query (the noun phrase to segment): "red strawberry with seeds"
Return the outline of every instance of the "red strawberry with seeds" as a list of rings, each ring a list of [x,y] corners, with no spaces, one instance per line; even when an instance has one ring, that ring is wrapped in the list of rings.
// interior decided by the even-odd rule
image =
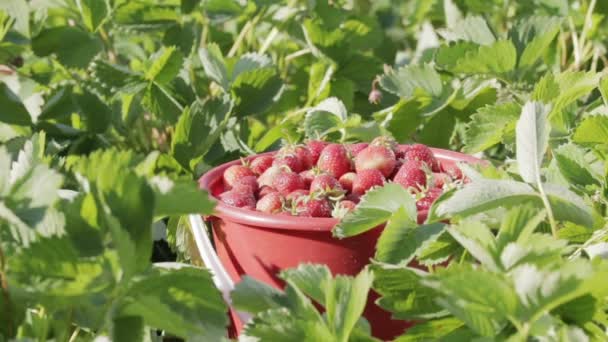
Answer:
[[[421,144],[415,144],[410,146],[410,148],[405,152],[404,159],[409,160],[419,160],[427,164],[431,170],[435,172],[439,172],[440,170],[439,164],[436,159],[431,149],[425,145]]]
[[[306,170],[311,168],[314,164],[313,162],[313,158],[308,148],[307,148],[303,146],[296,146],[294,150],[294,153],[298,159],[299,159],[302,166],[302,170]]]
[[[272,165],[273,161],[273,157],[269,155],[264,155],[262,156],[256,157],[256,158],[252,160],[250,164],[250,168],[256,175],[260,175],[266,171]]]
[[[269,168],[263,173],[259,176],[258,181],[259,186],[267,186],[272,187],[272,183],[276,176],[285,171],[280,168],[276,166],[272,166]]]
[[[275,189],[269,186],[262,186],[260,189],[258,194],[259,198],[262,198],[269,194],[278,192]]]
[[[357,156],[359,153],[360,152],[369,146],[369,144],[367,143],[357,143],[355,144],[347,145],[346,147],[350,154],[353,158]]]
[[[248,176],[237,179],[233,185],[232,189],[236,191],[247,191],[253,194],[257,193],[259,188],[257,180],[258,179],[254,176]]]
[[[385,178],[379,170],[375,169],[366,169],[361,171],[357,173],[357,177],[353,183],[352,189],[352,193],[358,195],[362,195],[369,190],[375,186],[381,186],[385,183]]]
[[[310,186],[310,193],[314,192],[326,195],[334,196],[345,193],[342,187],[336,178],[331,175],[327,174],[323,174],[315,177]]]
[[[342,187],[345,191],[350,192],[352,191],[353,183],[357,176],[357,174],[353,172],[348,172],[343,175],[339,178],[339,182]]]
[[[292,172],[280,172],[274,179],[272,183],[272,187],[276,189],[280,193],[284,195],[288,194],[293,191],[301,189],[305,189],[305,185],[304,181],[300,175],[296,173]]]
[[[398,145],[395,149],[395,153],[396,159],[404,159],[407,152],[408,151],[410,150],[410,145]]]
[[[450,182],[451,180],[449,175],[445,173],[433,173],[433,182],[434,187],[438,188],[442,188],[445,184]]]
[[[328,173],[332,175],[336,178],[338,178],[352,169],[351,161],[349,157],[347,151],[343,145],[336,144],[332,144],[325,147],[321,153],[318,160],[317,165],[320,170]]]
[[[394,178],[394,182],[403,186],[404,188],[409,189],[409,188],[420,189],[425,186],[427,182],[426,173],[423,169],[425,165],[424,163],[418,160],[406,160],[397,173]]]
[[[317,164],[317,162],[322,151],[328,144],[326,142],[317,140],[311,140],[306,143],[306,144],[311,156],[311,161],[313,165]]]
[[[284,197],[277,192],[273,192],[262,198],[257,202],[256,206],[256,210],[267,213],[274,214],[281,212],[283,209]]]
[[[307,188],[310,188],[310,186],[312,182],[316,176],[318,172],[313,169],[308,169],[310,170],[305,170],[299,173],[302,178],[304,181]]]
[[[456,180],[462,180],[464,177],[462,172],[458,165],[453,164],[442,168],[446,174],[450,176],[451,179]]]
[[[220,200],[228,205],[240,208],[252,209],[253,210],[256,206],[256,202],[255,198],[253,194],[248,192],[243,192],[232,190],[223,193],[219,195]]]
[[[295,202],[295,211],[298,216],[309,217],[331,217],[332,211],[332,207],[329,201],[323,198],[319,199],[309,198],[298,198]]]
[[[292,171],[296,173],[301,172],[303,169],[301,162],[295,154],[281,154],[276,156],[273,162],[272,166],[283,167],[288,167]]]
[[[378,169],[385,177],[389,177],[392,173],[396,162],[395,156],[392,150],[384,146],[378,146],[370,145],[356,156],[355,161],[355,168],[358,175],[362,170],[373,169]]]
[[[232,188],[236,181],[241,178],[248,176],[255,176],[252,170],[246,166],[238,164],[240,165],[233,165],[229,167],[224,171],[223,175],[223,179],[224,183],[228,188]]]
[[[432,205],[438,197],[442,194],[442,190],[438,188],[431,188],[426,192],[424,197],[420,199],[416,202],[416,206],[418,210],[418,211],[429,210]]]
[[[358,204],[360,202],[361,198],[361,196],[356,194],[351,194],[353,193],[349,194],[344,198],[344,199],[352,202]]]

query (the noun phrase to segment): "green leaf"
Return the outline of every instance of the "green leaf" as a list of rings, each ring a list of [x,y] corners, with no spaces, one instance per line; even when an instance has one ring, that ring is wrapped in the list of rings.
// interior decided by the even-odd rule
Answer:
[[[604,103],[605,106],[608,106],[608,77],[603,77],[600,82],[599,87],[598,87],[602,96]]]
[[[232,109],[232,102],[226,97],[220,98],[210,99],[202,103],[197,101],[191,108],[185,110],[181,115],[175,127],[171,148],[171,154],[183,167],[189,170],[194,170],[196,165],[208,152],[215,142],[219,139],[227,118]]]
[[[226,68],[223,56],[220,49],[218,45],[214,43],[210,43],[206,48],[201,48],[199,51],[199,57],[203,65],[204,70],[208,77],[214,81],[219,85],[225,90],[229,90],[229,79]]]
[[[298,288],[305,294],[321,305],[325,305],[326,295],[323,287],[322,286],[325,282],[331,281],[331,274],[329,269],[325,265],[301,264],[296,268],[292,268],[281,271],[280,277],[291,285]]]
[[[335,71],[335,65],[326,61],[321,60],[311,65],[309,70],[308,93],[308,102],[313,103],[328,96],[331,88],[331,80]]]
[[[515,47],[511,41],[505,40],[499,40],[491,45],[485,46],[481,46],[476,50],[470,50],[466,52],[462,58],[458,59],[455,66],[451,70],[451,72],[469,74],[483,74],[500,75],[511,71],[515,68],[517,60],[517,56]]]
[[[547,195],[555,216],[557,220],[569,221],[577,224],[595,227],[598,222],[591,207],[584,202],[584,200],[575,193],[564,187],[554,184],[544,184],[543,187]]]
[[[474,339],[475,335],[470,330],[466,329],[464,322],[454,317],[447,317],[423,322],[416,324],[408,329],[405,333],[393,341],[396,342],[405,342],[428,341],[441,341],[445,342],[450,341],[470,341]]]
[[[29,17],[30,11],[28,2],[25,0],[3,0],[0,4],[0,9],[6,12],[10,17],[14,18],[15,22],[13,25],[13,29],[21,34],[26,37],[30,38],[30,19]]]
[[[176,23],[180,18],[180,14],[176,6],[158,4],[147,2],[136,2],[128,1],[120,4],[114,12],[113,19],[118,25],[134,29],[149,30],[154,29],[165,28]]]
[[[423,280],[424,284],[433,288],[441,294],[438,300],[439,304],[445,308],[458,318],[466,323],[468,327],[483,336],[495,336],[501,330],[503,325],[511,315],[515,314],[518,305],[517,295],[503,275],[489,272],[482,269],[475,269],[468,265],[455,265],[434,275],[431,275]],[[462,286],[463,283],[475,284],[475,286]]]
[[[60,26],[43,30],[37,36],[32,39],[32,48],[35,54],[42,57],[55,54],[60,63],[68,67],[85,68],[102,49],[102,43],[98,38],[76,27],[68,26]]]
[[[414,257],[418,250],[427,243],[436,239],[442,232],[444,228],[444,224],[440,223],[418,226],[407,213],[405,208],[401,206],[392,216],[382,233],[377,243],[376,250],[375,259],[381,262],[393,264],[408,264]]]
[[[242,73],[248,71],[255,70],[255,69],[268,67],[272,65],[272,60],[268,56],[256,53],[246,53],[241,56],[232,69],[232,73],[231,80],[233,81]]]
[[[559,31],[562,19],[557,17],[532,16],[522,20],[514,26],[514,32],[511,33],[511,38],[514,42],[520,56],[518,66],[525,67],[533,66],[536,62],[547,50]]]
[[[147,330],[144,325],[144,321],[142,317],[138,316],[124,316],[120,317],[115,317],[112,322],[112,341],[120,342],[139,341],[143,341]]]
[[[176,98],[175,94],[171,90],[160,84],[150,83],[146,88],[143,99],[142,104],[146,109],[153,113],[158,117],[169,122],[175,122],[184,109]]]
[[[235,108],[234,112],[240,117],[247,115],[253,115],[262,113],[265,110],[275,101],[274,99],[283,85],[283,83],[276,70],[272,67],[268,67],[246,71],[240,74],[234,81],[231,87],[231,91],[235,101]]]
[[[411,194],[400,185],[393,183],[388,183],[382,187],[370,190],[364,195],[355,210],[346,215],[339,224],[335,226],[332,232],[334,236],[341,238],[353,236],[367,231],[379,226],[392,218],[394,213],[398,211],[400,208],[404,208],[411,221],[416,222],[417,213],[414,200]]]
[[[347,119],[347,111],[342,101],[334,97],[332,97],[324,100],[316,106],[309,110],[306,114],[304,121],[304,128],[306,136],[310,138],[321,138],[341,128]]]
[[[84,24],[91,32],[95,32],[103,23],[107,17],[109,13],[108,4],[106,0],[77,0],[77,4],[83,19]]]
[[[445,312],[435,301],[438,295],[436,291],[431,288],[422,285],[420,282],[427,274],[420,270],[403,266],[386,265],[376,264],[372,267],[374,274],[374,290],[378,292],[381,296],[378,301],[378,305],[391,313],[394,318],[407,320],[416,319],[427,319],[446,315]]]
[[[592,237],[594,230],[592,227],[588,227],[575,224],[570,222],[566,222],[562,228],[558,230],[558,237],[561,239],[565,239],[573,243],[578,243],[582,244]]]
[[[181,69],[184,59],[182,53],[173,46],[162,49],[150,57],[150,65],[145,74],[145,78],[152,82],[155,82],[162,85],[167,84],[175,78]]]
[[[112,110],[96,95],[86,90],[81,94],[75,96],[75,101],[83,115],[83,116],[86,121],[87,130],[93,133],[104,133],[110,126],[112,118]]]
[[[331,282],[326,282],[324,287],[326,294],[325,307],[326,305],[328,324],[332,329],[338,341],[347,341],[350,334],[362,314],[367,302],[367,296],[373,281],[373,273],[366,268],[358,274],[355,278],[343,276],[336,276]]]
[[[287,298],[284,293],[268,285],[248,276],[244,276],[231,293],[232,304],[236,309],[250,313],[257,314],[267,310],[278,309],[287,305]]]
[[[492,271],[499,271],[494,252],[496,248],[494,236],[487,225],[482,222],[469,218],[460,222],[457,226],[450,227],[454,229],[447,230],[454,239],[464,247],[466,251],[488,269]]]
[[[17,95],[10,89],[6,83],[2,82],[0,85],[0,106],[4,114],[0,116],[0,121],[8,124],[25,126],[33,124],[29,113]]]
[[[549,108],[541,103],[537,102],[527,102],[522,109],[521,115],[516,128],[516,152],[519,172],[524,181],[531,183],[537,183],[540,179],[540,171],[549,140],[550,125],[547,119],[547,115],[549,112]]]
[[[518,206],[509,210],[502,219],[498,235],[496,239],[496,250],[499,254],[509,243],[518,241],[520,242],[528,240],[536,228],[546,217],[546,212],[529,205],[527,206]]]
[[[488,105],[480,108],[472,115],[465,134],[465,141],[466,145],[465,150],[468,153],[473,153],[483,151],[501,142],[509,126],[514,125],[521,111],[521,107],[517,104],[513,102],[507,102],[502,104]]]
[[[210,198],[207,192],[200,189],[195,182],[184,180],[173,181],[167,177],[159,176],[155,176],[151,181],[155,194],[155,204],[154,213],[155,217],[161,217],[182,215],[195,214],[203,214],[208,215],[212,213],[215,205],[214,201]]]
[[[554,156],[561,173],[567,180],[574,184],[583,186],[595,184],[599,185],[600,181],[600,177],[593,172],[587,160],[585,160],[586,151],[579,147],[573,144],[565,144],[553,150]]]
[[[380,84],[385,90],[403,98],[409,98],[413,95],[415,91],[419,89],[431,95],[436,97],[441,95],[443,91],[443,85],[439,75],[432,66],[428,64],[421,65],[423,66],[411,65],[402,67],[396,70],[391,70],[380,78]]]
[[[600,115],[596,115],[594,116],[589,116],[581,121],[576,128],[572,137],[573,142],[591,147],[597,144],[608,144],[608,116]]]
[[[219,292],[213,284],[210,273],[206,270],[178,264],[158,264],[140,279],[131,284],[122,305],[120,312],[122,316],[142,316],[146,324],[152,327],[165,330],[169,333],[188,339],[218,341],[224,336],[227,322],[226,306]]]
[[[524,183],[508,180],[484,180],[475,181],[466,185],[460,190],[444,194],[435,202],[430,211],[428,221],[433,222],[443,218],[458,216],[465,216],[470,215],[502,206],[508,206],[522,203],[524,201],[540,201],[540,199],[532,187]]]
[[[440,32],[447,40],[455,41],[460,40],[472,42],[481,45],[489,45],[495,42],[496,38],[490,29],[487,23],[483,17],[479,16],[468,15],[466,18],[458,20],[452,23],[448,23],[448,29]]]

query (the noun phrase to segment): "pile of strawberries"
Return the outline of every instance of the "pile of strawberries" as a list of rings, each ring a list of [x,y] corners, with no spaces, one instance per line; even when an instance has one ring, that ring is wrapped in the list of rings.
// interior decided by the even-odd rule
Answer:
[[[308,142],[304,145],[291,145],[283,147],[274,156],[266,155],[259,156],[250,161],[228,167],[223,174],[223,180],[226,191],[220,194],[219,199],[229,205],[267,213],[311,217],[342,217],[356,206],[360,199],[368,190],[392,181],[409,190],[416,197],[418,210],[427,210],[445,189],[462,181],[463,177],[459,168],[455,166],[444,169],[427,146],[421,144],[399,145],[392,138],[378,137],[370,143],[338,144],[314,140]]]

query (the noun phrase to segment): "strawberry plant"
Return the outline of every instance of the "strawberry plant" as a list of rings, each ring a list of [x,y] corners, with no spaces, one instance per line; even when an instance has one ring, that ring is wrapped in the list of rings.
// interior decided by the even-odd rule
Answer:
[[[480,1],[464,0],[365,1],[147,0],[0,1],[0,340],[159,340],[175,338],[216,341],[229,339],[229,305],[254,316],[245,324],[241,339],[281,340],[374,341],[378,335],[365,311],[370,297],[397,321],[417,323],[391,337],[399,341],[442,340],[549,340],[606,341],[608,229],[606,223],[608,199],[607,171],[608,147],[607,3],[595,0]],[[275,272],[285,286],[281,291],[246,275],[230,296],[220,292],[197,250],[188,215],[212,215],[225,204],[254,215],[305,216],[313,222],[335,219],[332,241],[347,241],[382,226],[372,257],[358,274],[335,275],[327,265],[304,264]],[[195,181],[214,167],[241,159],[225,171],[217,189],[201,190]],[[461,151],[485,161],[480,163],[451,163],[428,147]]]

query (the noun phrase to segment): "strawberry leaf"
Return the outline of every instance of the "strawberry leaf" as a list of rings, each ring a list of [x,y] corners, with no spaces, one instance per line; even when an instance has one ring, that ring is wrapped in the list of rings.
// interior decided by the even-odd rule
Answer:
[[[76,27],[66,26],[57,26],[59,27],[48,28],[41,31],[37,36],[32,39],[32,48],[35,54],[42,57],[55,54],[60,63],[68,67],[85,68],[102,49],[102,42],[96,37]]]
[[[415,203],[414,199],[410,193],[401,186],[393,183],[389,183],[382,187],[370,190],[363,197],[355,210],[346,215],[339,224],[335,226],[332,232],[334,236],[341,238],[353,236],[370,230],[394,218],[394,214],[399,211],[400,207],[404,209],[403,214],[408,215],[409,221],[416,222],[417,217]]]
[[[409,98],[413,96],[415,91],[419,89],[434,97],[440,96],[443,92],[443,85],[440,76],[431,65],[426,64],[421,66],[411,65],[400,68],[396,70],[391,70],[380,78],[380,84],[385,90],[403,98]]]
[[[598,115],[590,116],[584,119],[576,128],[572,139],[575,143],[590,146],[594,146],[597,144],[606,144],[608,141],[608,116]]]
[[[201,61],[206,74],[210,79],[214,81],[219,85],[226,91],[229,87],[229,79],[226,68],[224,59],[222,55],[221,51],[218,45],[214,43],[209,44],[207,48],[201,48],[199,51],[199,57]]]
[[[589,166],[592,164],[585,159],[586,154],[585,150],[572,144],[564,144],[553,151],[555,159],[562,175],[570,182],[574,184],[583,186],[595,184],[599,186],[601,177]]]
[[[235,79],[231,87],[231,92],[235,100],[235,108],[234,112],[239,116],[252,115],[258,114],[264,111],[274,102],[274,98],[279,92],[283,85],[283,83],[276,70],[272,67],[265,67],[240,73]]]
[[[94,32],[100,27],[108,16],[109,12],[108,4],[106,0],[77,0],[78,8],[82,16],[85,25],[89,31]]]
[[[149,62],[150,64],[144,77],[151,82],[155,82],[162,85],[169,83],[176,77],[182,67],[183,61],[183,54],[173,46],[160,50],[151,57]]]
[[[546,117],[549,111],[549,107],[537,102],[528,102],[523,106],[520,118],[517,124],[516,131],[517,140],[516,144],[517,152],[516,150],[519,172],[524,181],[531,183],[535,183],[540,180],[540,169],[548,144],[550,127]]]

